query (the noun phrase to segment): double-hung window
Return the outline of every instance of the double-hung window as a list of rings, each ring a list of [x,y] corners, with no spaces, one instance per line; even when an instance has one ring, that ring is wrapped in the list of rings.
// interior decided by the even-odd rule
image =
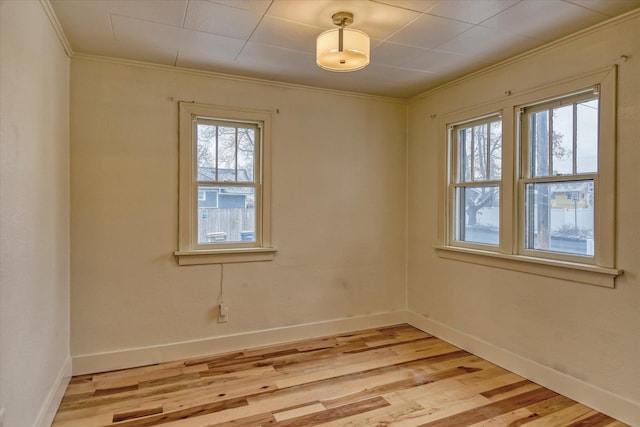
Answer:
[[[499,216],[502,158],[502,125],[500,116],[496,115],[452,126],[451,131],[453,157],[451,191],[450,198],[452,202],[453,240],[466,245],[499,245]]]
[[[441,123],[447,130],[443,162],[446,187],[441,198],[441,228],[438,252],[443,257],[575,281],[613,287],[615,278],[623,272],[615,268],[615,67],[558,85],[514,96],[474,109],[449,115]]]
[[[540,104],[524,107],[520,111],[521,176],[519,190],[521,203],[523,207],[521,219],[523,237],[522,242],[522,253],[529,255],[564,259],[593,264],[595,235],[594,230],[594,208],[596,200],[595,190],[598,178],[598,136],[599,98],[596,90],[590,89],[583,93],[571,95]]]
[[[180,264],[191,264],[260,261],[272,259],[274,250],[270,245],[268,173],[268,143],[270,124],[270,115],[264,112],[233,110],[191,103],[180,103],[180,167],[179,222],[179,249],[175,254]]]

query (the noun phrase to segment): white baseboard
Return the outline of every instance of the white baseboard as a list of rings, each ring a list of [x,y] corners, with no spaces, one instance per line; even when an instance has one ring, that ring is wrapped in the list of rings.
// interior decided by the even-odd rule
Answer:
[[[532,381],[619,420],[634,426],[640,426],[640,403],[634,402],[578,379],[545,366],[487,342],[411,311],[407,311],[407,322],[413,326],[517,374]]]
[[[335,334],[350,332],[358,330],[392,325],[406,322],[406,310],[396,311],[304,324],[215,337],[199,340],[167,344],[147,347],[126,349],[118,351],[94,354],[78,355],[73,357],[73,374],[77,375],[107,371],[147,365],[206,355],[236,351],[244,349]]]
[[[72,361],[71,357],[68,357],[62,367],[45,401],[40,410],[35,422],[34,427],[50,427],[53,421],[68,384],[72,375]]]

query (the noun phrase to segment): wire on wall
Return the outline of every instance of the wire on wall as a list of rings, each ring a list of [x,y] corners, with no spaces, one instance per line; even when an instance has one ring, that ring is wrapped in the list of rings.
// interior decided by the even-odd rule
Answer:
[[[219,305],[224,303],[224,294],[223,296],[224,288],[224,264],[221,264],[220,273],[220,277],[219,292],[217,302],[218,306]]]

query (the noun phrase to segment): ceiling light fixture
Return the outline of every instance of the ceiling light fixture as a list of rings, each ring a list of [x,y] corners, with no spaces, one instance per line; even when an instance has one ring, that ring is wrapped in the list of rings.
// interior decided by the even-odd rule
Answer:
[[[326,31],[319,35],[317,39],[316,52],[316,61],[318,66],[328,71],[341,72],[347,72],[359,70],[367,66],[370,61],[370,40],[368,35],[361,31],[355,29],[345,28],[353,23],[353,14],[349,12],[339,12],[332,16],[333,22],[338,28]]]

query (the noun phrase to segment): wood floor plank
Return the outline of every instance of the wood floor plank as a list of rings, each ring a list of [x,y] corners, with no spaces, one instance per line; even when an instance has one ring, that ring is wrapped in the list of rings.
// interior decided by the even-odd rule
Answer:
[[[112,420],[113,423],[124,421],[131,420],[148,416],[160,414],[164,411],[162,405],[155,405],[150,407],[142,408],[114,413]]]
[[[574,402],[574,404],[554,412],[546,414],[545,416],[537,418],[523,425],[527,427],[537,427],[560,426],[567,427],[576,423],[576,421],[589,417],[592,410],[585,406]]]
[[[346,417],[323,424],[322,427],[343,427],[347,426],[352,427],[386,426],[403,427],[410,427],[410,424],[404,424],[409,421],[414,417],[416,413],[419,413],[425,409],[415,402],[404,402],[404,403],[376,409],[371,411]]]
[[[376,409],[389,406],[389,403],[383,398],[379,396],[329,409],[316,413],[306,415],[278,422],[272,425],[280,427],[310,427],[345,418],[355,414],[365,413]]]
[[[53,427],[144,426],[191,427],[327,426],[460,427],[464,426],[483,427],[498,426],[621,427],[625,424],[571,400],[408,325],[402,324],[221,354],[192,358],[130,369],[78,376],[71,379],[54,420]]]
[[[281,410],[273,411],[273,415],[276,421],[282,421],[324,411],[328,409],[322,403],[318,402],[312,403],[301,406],[297,406],[293,408],[285,408]]]
[[[532,415],[528,409],[524,408],[520,408],[499,416],[493,417],[483,421],[473,424],[467,427],[501,427],[505,426],[514,427],[521,426],[523,422],[529,420]]]
[[[589,416],[573,423],[566,427],[605,427],[616,421],[614,419],[604,414],[593,411],[591,411]]]
[[[522,407],[548,399],[556,396],[556,393],[544,388],[534,390],[505,399],[461,412],[457,414],[432,422],[423,424],[419,427],[454,427],[467,426],[499,416]]]

